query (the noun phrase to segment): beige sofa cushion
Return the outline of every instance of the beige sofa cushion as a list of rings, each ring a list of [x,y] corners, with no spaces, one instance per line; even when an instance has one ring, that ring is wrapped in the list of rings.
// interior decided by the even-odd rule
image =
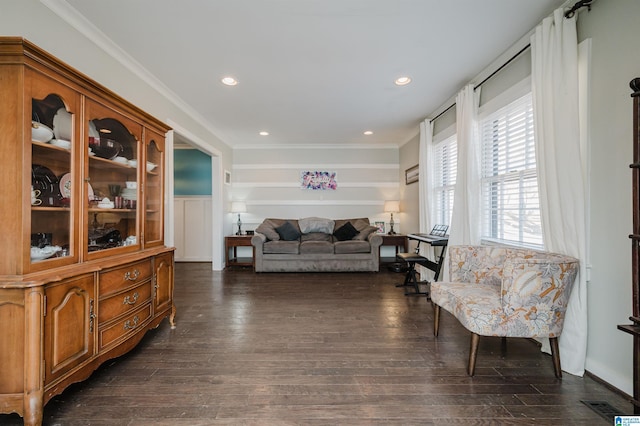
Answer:
[[[330,242],[326,241],[305,241],[300,244],[300,254],[334,254],[334,244]]]
[[[268,254],[299,254],[299,248],[300,244],[297,240],[295,241],[268,241],[264,243],[263,248],[263,253]]]
[[[360,253],[371,253],[371,244],[367,241],[348,240],[346,241],[338,241],[334,243],[334,252],[337,254]]]

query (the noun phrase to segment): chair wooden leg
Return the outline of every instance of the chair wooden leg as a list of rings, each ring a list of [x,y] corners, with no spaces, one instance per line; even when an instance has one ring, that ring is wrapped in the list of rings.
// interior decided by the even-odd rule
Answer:
[[[468,365],[468,375],[473,376],[475,372],[475,367],[480,335],[473,333],[471,333],[470,348],[469,360]]]
[[[549,340],[551,351],[552,359],[554,367],[555,376],[560,379],[562,378],[562,372],[561,368],[559,348],[558,341],[558,337],[550,337]]]
[[[439,328],[440,314],[441,308],[438,304],[433,304],[434,310],[434,336],[437,337],[439,332]]]

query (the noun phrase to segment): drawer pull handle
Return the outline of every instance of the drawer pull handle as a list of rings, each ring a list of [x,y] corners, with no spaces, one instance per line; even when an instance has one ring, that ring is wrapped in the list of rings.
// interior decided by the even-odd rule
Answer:
[[[138,324],[139,320],[139,318],[140,317],[136,316],[133,318],[133,322],[132,324],[130,320],[127,320],[124,324],[124,329],[127,330],[132,330],[136,328]]]
[[[132,297],[132,299],[130,295],[126,295],[128,296],[124,297],[123,304],[130,305],[134,305],[137,301],[139,297],[139,293],[137,292],[135,292]]]
[[[124,276],[124,279],[130,281],[136,281],[140,274],[139,270],[135,269],[134,270],[133,272],[126,272]]]
[[[89,319],[89,333],[93,333],[94,328],[94,324],[96,317],[94,309],[94,300],[90,299]]]

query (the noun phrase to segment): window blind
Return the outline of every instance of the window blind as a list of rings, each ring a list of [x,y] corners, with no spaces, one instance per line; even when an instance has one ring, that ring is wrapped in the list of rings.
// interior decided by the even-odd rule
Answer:
[[[434,190],[433,190],[436,224],[450,225],[454,196],[454,190],[456,182],[457,168],[457,145],[456,134],[435,145],[434,150]]]
[[[482,238],[504,243],[541,248],[543,244],[539,204],[534,138],[532,98],[530,93],[489,115],[480,122],[482,165],[482,209],[483,213]]]

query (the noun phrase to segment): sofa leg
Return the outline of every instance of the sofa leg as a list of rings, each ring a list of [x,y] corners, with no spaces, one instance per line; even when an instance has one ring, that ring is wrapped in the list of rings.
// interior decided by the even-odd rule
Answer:
[[[554,367],[554,371],[556,378],[561,379],[562,377],[562,372],[561,368],[559,348],[558,341],[558,337],[550,337],[549,340],[551,351],[552,359]]]
[[[470,348],[469,360],[468,365],[468,375],[473,376],[475,372],[475,367],[480,335],[473,333],[471,333]]]
[[[440,314],[441,308],[438,304],[433,304],[434,310],[434,336],[437,337],[439,332],[439,328]]]

